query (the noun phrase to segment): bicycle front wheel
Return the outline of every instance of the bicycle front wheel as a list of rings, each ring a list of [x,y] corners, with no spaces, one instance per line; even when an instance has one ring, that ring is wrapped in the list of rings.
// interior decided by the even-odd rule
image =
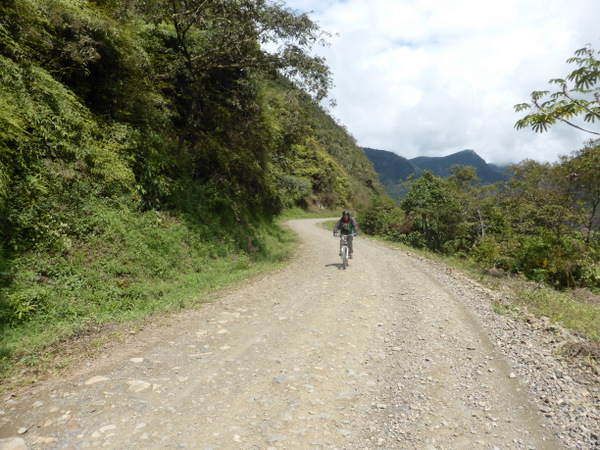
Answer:
[[[347,246],[344,246],[342,249],[342,263],[343,269],[346,269],[348,265],[348,256],[349,250]]]

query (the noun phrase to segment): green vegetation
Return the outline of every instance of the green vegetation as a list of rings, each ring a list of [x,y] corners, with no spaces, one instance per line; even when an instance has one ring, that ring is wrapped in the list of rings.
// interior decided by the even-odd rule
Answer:
[[[316,101],[325,97],[331,84],[329,67],[312,51],[329,37],[307,17],[271,1],[192,0],[184,3],[99,0],[6,0],[0,6],[0,227],[0,357],[4,374],[49,357],[59,341],[86,334],[102,326],[201,303],[207,293],[284,260],[293,240],[277,226],[276,216],[285,209],[321,209],[348,206],[384,192],[369,161],[343,127],[334,122]]]
[[[600,243],[598,231],[598,207],[600,200],[598,164],[600,160],[600,141],[591,141],[581,150],[555,164],[543,164],[532,161],[525,161],[510,168],[514,175],[508,183],[481,187],[472,168],[455,166],[451,177],[444,179],[427,172],[421,177],[409,183],[409,192],[398,205],[385,199],[375,199],[361,212],[365,231],[385,235],[394,240],[446,254],[467,254],[486,266],[525,275],[528,279],[549,284],[560,289],[581,287],[600,289]]]
[[[513,176],[508,183],[482,186],[471,167],[454,166],[450,177],[443,179],[427,171],[420,178],[407,182],[408,193],[398,204],[387,197],[375,198],[360,210],[361,226],[366,233],[382,236],[391,241],[449,256],[463,258],[476,263],[480,271],[492,271],[521,276],[530,281],[543,284],[565,293],[574,289],[585,289],[591,298],[600,299],[600,241],[598,208],[600,204],[600,141],[589,141],[584,148],[554,164],[525,161],[510,168]],[[585,305],[553,294],[551,303],[536,295],[527,302],[532,310],[580,331],[596,340],[600,340],[600,302],[593,301]]]
[[[286,259],[290,249],[295,243],[295,236],[274,225],[256,225],[262,229],[259,243],[264,249],[251,255],[239,250],[235,235],[224,236],[220,239],[203,238],[194,228],[185,222],[154,211],[140,215],[125,211],[117,212],[105,209],[99,216],[107,222],[105,232],[79,244],[68,253],[58,256],[39,251],[18,259],[12,289],[6,291],[5,320],[2,352],[4,370],[15,369],[14,363],[30,365],[41,362],[60,350],[54,344],[112,324],[140,320],[153,315],[202,304],[211,292],[276,266]]]

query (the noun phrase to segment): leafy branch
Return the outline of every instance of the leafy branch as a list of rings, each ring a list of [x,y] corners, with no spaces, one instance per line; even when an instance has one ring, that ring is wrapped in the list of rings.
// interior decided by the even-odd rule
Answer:
[[[575,51],[575,56],[566,60],[570,64],[576,64],[579,68],[570,73],[565,79],[560,78],[552,79],[549,83],[559,86],[559,90],[553,93],[549,91],[535,91],[531,93],[531,102],[514,105],[516,112],[530,112],[515,124],[516,129],[531,128],[536,132],[545,132],[558,121],[563,122],[572,127],[591,134],[600,135],[600,132],[580,126],[571,121],[574,117],[583,115],[583,119],[586,123],[595,124],[596,120],[600,120],[600,87],[598,83],[600,79],[600,61],[598,57],[600,53],[593,50],[590,45]],[[573,86],[568,86],[570,81]]]

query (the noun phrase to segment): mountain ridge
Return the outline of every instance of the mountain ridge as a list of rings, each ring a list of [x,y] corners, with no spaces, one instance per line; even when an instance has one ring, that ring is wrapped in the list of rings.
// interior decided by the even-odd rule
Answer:
[[[474,168],[482,184],[492,184],[506,179],[506,167],[489,164],[472,149],[466,149],[443,157],[433,157],[421,156],[409,159],[390,151],[375,149],[363,146],[363,151],[372,163],[379,177],[380,181],[386,188],[388,195],[393,198],[403,197],[405,189],[400,184],[411,176],[418,177],[426,170],[432,171],[434,175],[445,178],[451,175],[450,168],[455,165],[469,166]]]

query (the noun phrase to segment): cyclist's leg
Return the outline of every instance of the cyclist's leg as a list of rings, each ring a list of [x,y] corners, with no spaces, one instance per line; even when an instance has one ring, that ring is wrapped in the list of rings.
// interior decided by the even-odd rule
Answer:
[[[352,257],[353,253],[353,237],[352,235],[348,235],[348,241],[349,253],[349,257]]]

